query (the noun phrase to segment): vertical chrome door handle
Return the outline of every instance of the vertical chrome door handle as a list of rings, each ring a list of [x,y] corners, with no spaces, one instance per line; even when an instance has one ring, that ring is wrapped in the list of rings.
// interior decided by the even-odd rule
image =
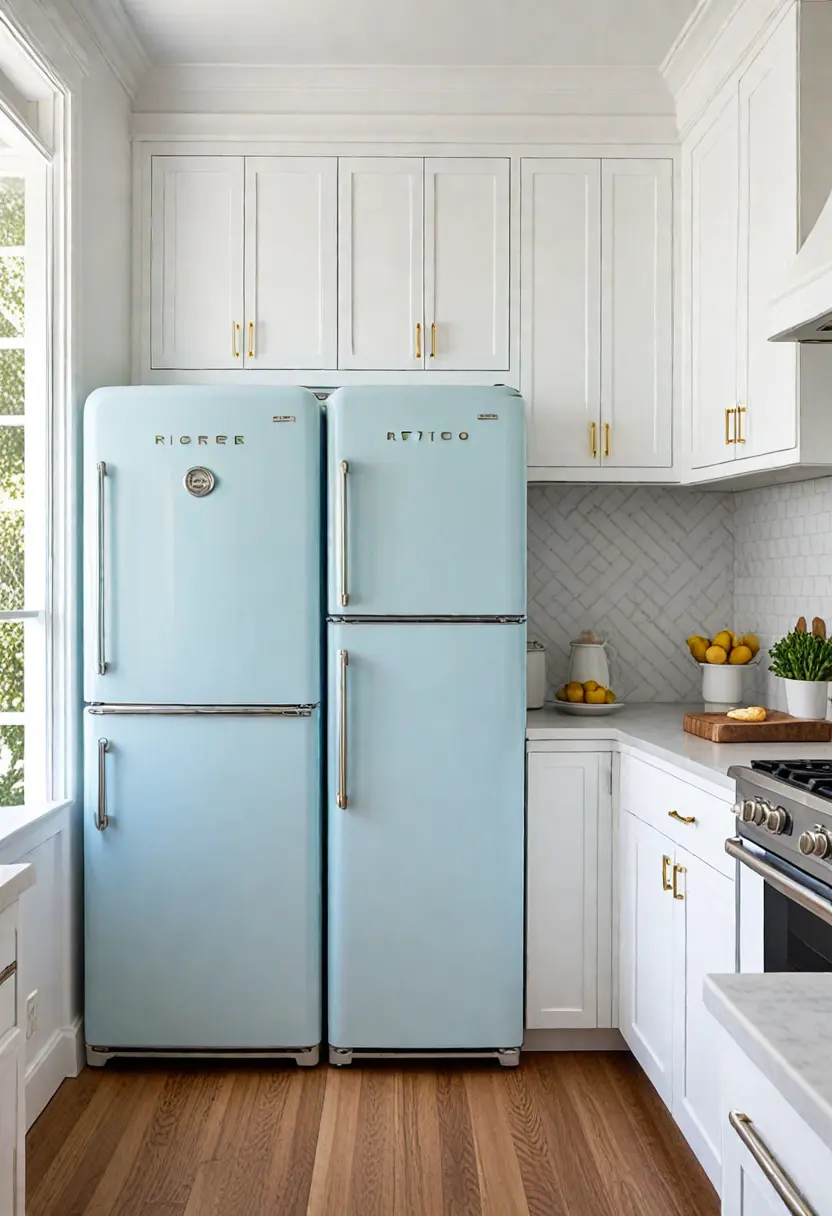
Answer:
[[[766,1178],[789,1212],[796,1216],[815,1216],[814,1210],[807,1202],[756,1131],[751,1119],[743,1112],[733,1110],[729,1112],[729,1123],[758,1165]]]
[[[340,462],[339,477],[340,502],[339,506],[340,542],[340,601],[342,606],[347,606],[349,602],[348,581],[348,537],[347,514],[347,480],[349,469],[349,462],[344,460]]]
[[[105,655],[105,481],[107,469],[105,462],[101,461],[97,464],[98,501],[97,506],[97,617],[96,670],[99,675],[105,674],[107,667]]]
[[[349,656],[346,650],[342,649],[338,651],[339,667],[339,712],[338,735],[338,788],[336,794],[336,804],[341,809],[348,808],[347,779],[348,774],[347,765],[347,670],[349,663]]]
[[[98,794],[95,825],[100,832],[108,827],[109,819],[107,811],[106,772],[106,757],[109,747],[109,741],[105,738],[99,738],[98,743]]]

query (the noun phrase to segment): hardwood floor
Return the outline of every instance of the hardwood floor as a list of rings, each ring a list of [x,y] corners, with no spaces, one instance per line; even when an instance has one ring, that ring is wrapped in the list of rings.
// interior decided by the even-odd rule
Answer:
[[[66,1082],[28,1136],[28,1216],[653,1216],[716,1216],[720,1207],[714,1192],[663,1105],[631,1057],[625,1053],[527,1055],[516,1072],[486,1064],[469,1067],[355,1065],[348,1069],[245,1066],[203,1068],[115,1064]]]

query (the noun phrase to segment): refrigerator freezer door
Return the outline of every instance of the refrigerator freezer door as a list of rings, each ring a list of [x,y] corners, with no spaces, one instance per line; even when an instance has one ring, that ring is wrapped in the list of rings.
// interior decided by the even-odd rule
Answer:
[[[390,1051],[500,1049],[520,1046],[523,1030],[525,631],[524,625],[432,624],[337,624],[329,626],[328,969],[329,1042],[338,1048]],[[340,719],[342,676],[347,675],[344,728]]]
[[[84,496],[85,502],[85,613],[84,688],[86,701],[107,702],[296,704],[320,701],[320,510],[321,410],[313,394],[301,388],[151,387],[101,389],[90,397],[85,408]]]
[[[115,716],[85,712],[86,781],[84,827],[85,846],[86,958],[85,1034],[88,1045],[112,1048],[198,1049],[295,1048],[318,1044],[321,1032],[320,979],[321,893],[319,711],[305,717]],[[99,831],[99,757],[102,739],[108,741],[102,757],[105,828]]]
[[[440,387],[359,387],[338,389],[327,402],[329,505],[329,614],[513,616],[525,614],[526,490],[526,453],[523,399],[507,388]]]

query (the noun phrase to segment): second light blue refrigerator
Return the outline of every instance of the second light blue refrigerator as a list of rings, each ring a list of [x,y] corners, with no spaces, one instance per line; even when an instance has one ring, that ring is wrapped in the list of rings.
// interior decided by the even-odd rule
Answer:
[[[523,996],[526,478],[524,406],[518,394],[503,388],[364,388],[339,389],[327,405],[329,509],[328,544],[328,1025],[331,1063],[344,1064],[365,1055],[494,1055],[505,1065],[517,1064],[523,1031]]]

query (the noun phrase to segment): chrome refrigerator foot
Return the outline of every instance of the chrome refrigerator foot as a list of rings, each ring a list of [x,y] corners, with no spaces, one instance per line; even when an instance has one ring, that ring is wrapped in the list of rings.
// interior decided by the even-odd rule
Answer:
[[[319,1044],[299,1052],[295,1056],[296,1063],[300,1067],[314,1067],[318,1065],[320,1056]]]
[[[514,1048],[512,1049],[500,1049],[497,1054],[500,1065],[507,1068],[517,1068],[520,1062],[520,1048]]]
[[[348,1049],[341,1049],[330,1046],[329,1051],[329,1063],[334,1066],[343,1066],[351,1064],[353,1060],[353,1052]]]

